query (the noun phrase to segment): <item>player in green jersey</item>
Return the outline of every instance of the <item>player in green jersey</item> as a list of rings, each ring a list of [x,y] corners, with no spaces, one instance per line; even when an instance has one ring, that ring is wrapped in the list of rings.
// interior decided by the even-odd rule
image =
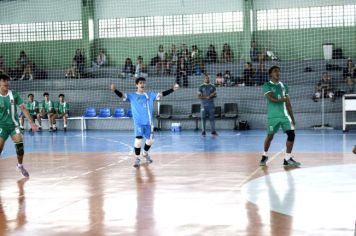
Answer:
[[[55,116],[55,111],[53,102],[49,99],[49,93],[47,92],[46,91],[43,95],[44,99],[42,102],[41,117],[42,118],[46,118],[48,119],[49,131],[51,131],[49,132],[56,131],[55,125],[54,127],[51,126],[53,126],[52,122],[54,114]]]
[[[26,104],[26,108],[29,112],[34,122],[37,119],[39,126],[39,130],[41,130],[41,118],[39,110],[39,102],[36,100],[34,100],[34,95],[30,93],[29,95],[28,93],[28,101]],[[20,129],[23,130],[24,130],[24,119],[25,117],[23,113],[21,113],[20,116]],[[29,131],[32,131],[31,127]]]
[[[17,105],[28,120],[32,130],[34,132],[38,130],[38,127],[33,121],[21,98],[18,93],[14,91],[9,89],[9,83],[10,77],[6,74],[0,72],[0,135],[0,153],[2,152],[5,143],[9,135],[14,142],[18,161],[17,168],[21,173],[24,177],[30,177],[28,172],[23,165],[24,151],[23,140],[21,132],[20,132],[18,115],[17,114]]]
[[[260,166],[266,166],[268,159],[268,152],[270,145],[275,133],[277,133],[280,127],[282,127],[283,131],[287,134],[286,153],[283,165],[287,167],[298,167],[302,164],[293,159],[292,151],[294,143],[295,135],[294,128],[295,130],[295,121],[289,97],[288,92],[288,86],[284,84],[280,81],[280,68],[277,66],[272,66],[269,70],[269,74],[271,78],[270,81],[265,83],[262,88],[264,94],[267,100],[267,131],[268,133],[264,143],[264,152],[262,158],[260,162]]]
[[[52,123],[55,125],[56,123],[56,119],[63,119],[64,129],[65,133],[67,129],[67,128],[69,113],[68,115],[69,109],[69,105],[65,100],[65,95],[63,94],[59,94],[59,101],[57,104],[56,109],[56,113],[53,117]]]

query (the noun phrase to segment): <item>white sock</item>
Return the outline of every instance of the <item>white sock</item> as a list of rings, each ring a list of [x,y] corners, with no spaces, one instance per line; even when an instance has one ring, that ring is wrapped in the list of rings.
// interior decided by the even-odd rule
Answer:
[[[18,163],[17,165],[18,167],[22,167],[23,165]]]
[[[291,158],[292,158],[292,154],[290,153],[286,153],[285,158],[286,162],[287,161]]]
[[[268,156],[267,152],[263,152],[263,156]]]
[[[55,128],[56,128],[56,124],[53,124],[52,127]]]
[[[66,126],[68,125],[64,124],[64,128],[68,127]]]

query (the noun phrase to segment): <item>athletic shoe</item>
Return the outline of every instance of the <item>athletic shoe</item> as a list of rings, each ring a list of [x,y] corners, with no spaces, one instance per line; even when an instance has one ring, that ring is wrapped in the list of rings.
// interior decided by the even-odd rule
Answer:
[[[67,130],[66,126],[65,128],[64,126],[64,132],[68,131]]]
[[[147,156],[144,156],[147,164],[151,164],[153,161],[149,155],[145,155]]]
[[[24,167],[23,165],[21,166],[17,165],[17,171],[21,172],[21,173],[23,176],[28,178],[29,177],[29,173],[28,172]]]
[[[31,129],[30,127],[29,132],[32,132],[32,128]]]
[[[133,167],[138,168],[140,165],[140,159],[138,158],[137,157],[134,163]]]
[[[24,127],[20,127],[20,130],[24,131]]]
[[[49,129],[49,132],[53,132],[53,128],[51,126]]]
[[[268,156],[262,155],[262,159],[260,161],[259,165],[262,166],[267,166]]]
[[[218,135],[216,131],[212,131],[211,134],[215,136],[217,136]]]
[[[283,165],[286,167],[298,167],[302,164],[301,163],[296,161],[292,158],[291,158],[287,161],[284,159]]]
[[[201,134],[202,136],[206,136],[206,132],[204,130]]]
[[[57,131],[57,127],[54,127],[53,130],[53,132],[56,132]]]

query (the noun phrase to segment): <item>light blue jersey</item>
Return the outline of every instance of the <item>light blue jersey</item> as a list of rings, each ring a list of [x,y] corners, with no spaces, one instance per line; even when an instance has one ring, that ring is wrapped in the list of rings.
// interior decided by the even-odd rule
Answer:
[[[152,92],[144,93],[142,94],[134,92],[136,93],[128,93],[126,96],[126,101],[130,102],[131,104],[132,115],[134,122],[135,126],[150,125],[151,125],[153,118],[153,107],[154,101],[158,99],[159,94]]]

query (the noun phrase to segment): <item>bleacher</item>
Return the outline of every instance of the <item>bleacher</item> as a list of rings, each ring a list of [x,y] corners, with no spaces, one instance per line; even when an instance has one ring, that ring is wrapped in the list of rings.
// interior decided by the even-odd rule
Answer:
[[[110,89],[110,84],[115,83],[121,91],[126,92],[135,91],[134,79],[127,79],[117,78],[121,67],[104,67],[86,74],[90,78],[72,79],[64,79],[64,70],[48,70],[48,80],[22,81],[12,81],[11,87],[19,91],[24,101],[29,93],[33,93],[36,100],[41,101],[43,92],[49,92],[52,100],[58,100],[58,94],[63,92],[66,96],[66,100],[71,106],[70,116],[75,117],[83,116],[85,109],[90,106],[98,110],[103,107],[108,107],[113,112],[116,107],[123,107],[126,112],[130,104],[120,100]],[[321,103],[316,103],[312,101],[315,85],[320,79],[322,72],[326,71],[326,62],[343,67],[347,60],[332,60],[327,62],[323,60],[304,60],[302,61],[268,61],[266,65],[267,70],[272,64],[278,64],[282,71],[282,81],[289,85],[291,100],[298,128],[308,128],[321,123]],[[217,87],[218,96],[215,101],[215,105],[223,107],[224,103],[237,103],[239,111],[239,120],[247,120],[252,128],[264,128],[266,116],[265,98],[262,94],[260,86],[244,87]],[[169,104],[173,106],[173,116],[189,116],[192,104],[199,103],[197,96],[197,88],[202,82],[202,76],[188,76],[189,88],[183,88],[161,100],[161,104]],[[334,102],[325,99],[325,112],[326,122],[335,127],[341,127],[341,97]],[[147,77],[147,91],[152,90],[158,92],[168,89],[175,83],[175,76],[159,76],[155,75]],[[205,69],[214,81],[216,73],[230,70],[233,76],[242,76],[244,62],[236,64],[207,64]],[[130,120],[125,120],[123,125],[117,125],[115,119],[110,119],[109,123],[104,126],[100,124],[93,119],[89,128],[131,129]],[[332,76],[337,89],[345,90],[341,69],[334,71],[328,71]],[[229,129],[233,127],[230,121],[218,120],[216,128]],[[194,129],[195,123],[188,120],[183,122],[183,128]],[[165,122],[161,128],[168,129],[170,122]],[[313,70],[309,72],[304,71],[307,66]],[[153,113],[157,114],[157,105]],[[74,128],[80,128],[76,124]],[[255,69],[259,66],[254,64]]]

